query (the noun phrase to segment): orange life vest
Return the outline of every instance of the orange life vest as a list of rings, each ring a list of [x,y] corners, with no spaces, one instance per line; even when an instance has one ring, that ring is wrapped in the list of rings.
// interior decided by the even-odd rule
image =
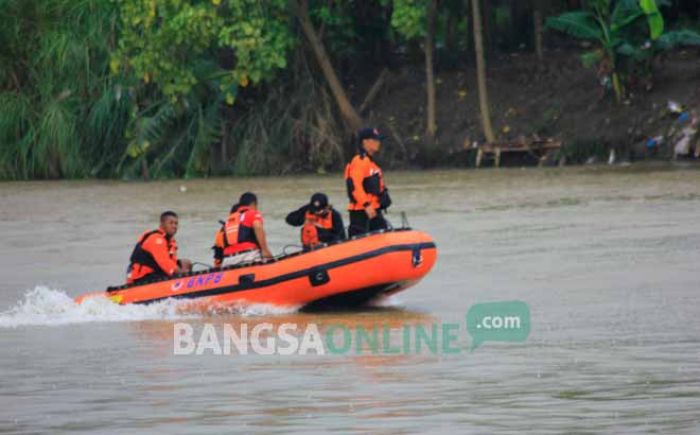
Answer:
[[[215,262],[219,265],[222,258],[228,256],[234,255],[241,252],[253,249],[260,249],[252,225],[253,220],[246,218],[246,213],[260,213],[257,211],[251,210],[247,207],[239,207],[238,210],[230,214],[227,220],[222,227],[217,233],[214,246],[215,254]]]
[[[305,215],[305,223],[301,230],[301,242],[304,247],[312,248],[320,244],[318,232],[319,228],[329,231],[333,229],[333,213],[329,211],[323,216],[316,215],[308,210]]]
[[[355,156],[346,167],[345,172],[345,177],[348,197],[350,201],[347,209],[353,211],[362,210],[369,206],[375,209],[386,209],[390,204],[389,195],[384,183],[382,170],[370,156],[363,152]]]
[[[130,263],[127,276],[127,285],[152,274],[171,276],[177,266],[177,244],[174,238],[170,238],[166,237],[164,231],[160,229],[145,232],[141,235],[136,244],[130,258]],[[152,237],[162,237],[165,242],[165,250],[159,249],[153,250],[149,243]]]

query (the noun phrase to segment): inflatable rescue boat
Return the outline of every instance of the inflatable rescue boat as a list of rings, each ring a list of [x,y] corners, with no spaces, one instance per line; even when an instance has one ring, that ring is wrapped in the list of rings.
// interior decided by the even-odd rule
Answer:
[[[428,234],[406,228],[371,233],[345,241],[324,245],[310,251],[289,254],[270,260],[188,273],[171,278],[136,284],[111,287],[104,291],[78,296],[76,303],[97,296],[106,297],[119,304],[147,304],[169,299],[189,300],[195,307],[212,308],[253,304],[268,304],[279,307],[312,309],[343,308],[363,305],[406,289],[421,280],[433,267],[437,254],[436,245]]]

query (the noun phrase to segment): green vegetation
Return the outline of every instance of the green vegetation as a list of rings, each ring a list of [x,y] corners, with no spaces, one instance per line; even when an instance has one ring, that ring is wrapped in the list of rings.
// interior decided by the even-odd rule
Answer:
[[[286,12],[286,0],[259,1],[255,0],[221,1],[145,0],[116,0],[120,13],[120,40],[110,63],[112,72],[136,78],[131,84],[134,94],[133,121],[129,124],[125,137],[128,141],[126,156],[117,168],[118,172],[134,173],[138,167],[146,177],[151,171],[153,176],[181,174],[188,176],[209,172],[209,147],[222,139],[220,108],[222,104],[233,105],[240,88],[257,85],[274,77],[274,73],[287,66],[287,53],[294,43]],[[149,161],[153,169],[149,172]]]
[[[425,107],[424,135],[418,152],[404,149],[404,158],[417,165],[435,164],[441,148],[439,118],[436,114],[437,69],[458,69],[478,63],[483,131],[473,133],[492,138],[484,58],[514,51],[531,51],[543,58],[543,32],[548,28],[596,43],[582,58],[606,77],[618,100],[626,98],[633,83],[652,80],[654,60],[661,53],[679,46],[700,45],[700,36],[690,29],[699,25],[700,7],[695,0],[584,0],[489,1],[476,4],[470,0],[3,0],[0,4],[0,179],[69,178],[150,178],[264,174],[338,169],[349,151],[353,129],[372,121],[372,84],[388,72],[424,62],[426,100],[413,102]],[[549,46],[568,43],[565,39],[551,37]]]
[[[642,67],[644,79],[649,79],[651,74],[651,61],[660,52],[674,48],[679,45],[700,45],[700,34],[689,30],[665,31],[663,17],[658,8],[656,0],[591,0],[586,3],[586,9],[568,12],[547,19],[547,26],[578,38],[596,41],[598,46],[581,56],[585,65],[596,65],[602,81],[611,84],[617,101],[620,102],[626,95],[628,82],[631,76],[640,71],[635,71],[635,67]]]
[[[86,0],[18,0],[3,2],[0,15],[0,177],[17,179],[75,177],[109,174],[108,166],[119,160],[124,152],[126,127],[130,117],[130,91],[119,84],[121,77],[109,73],[110,54],[116,47],[118,10],[111,3]]]

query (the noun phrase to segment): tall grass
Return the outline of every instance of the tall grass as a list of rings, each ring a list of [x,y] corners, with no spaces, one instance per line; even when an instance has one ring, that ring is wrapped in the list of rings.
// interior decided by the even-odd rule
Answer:
[[[110,173],[106,163],[109,157],[123,152],[125,120],[124,114],[128,112],[128,102],[115,97],[115,79],[110,77],[108,67],[109,53],[115,40],[116,10],[111,2],[96,0],[5,0],[0,11],[0,122],[0,178],[8,179],[75,177]]]
[[[173,103],[133,77],[110,75],[110,54],[115,50],[119,35],[119,13],[116,3],[105,0],[4,0],[0,11],[0,138],[0,179],[84,177],[138,177],[148,167],[151,177],[190,176],[205,174],[209,171],[208,148],[220,139],[219,93],[204,85],[185,102]],[[149,146],[141,152],[133,152],[134,148],[147,142]]]

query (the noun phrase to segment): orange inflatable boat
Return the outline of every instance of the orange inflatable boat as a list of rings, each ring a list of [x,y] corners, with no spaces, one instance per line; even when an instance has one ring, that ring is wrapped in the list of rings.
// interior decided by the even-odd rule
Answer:
[[[437,254],[436,247],[431,237],[425,233],[408,229],[398,229],[373,233],[341,242],[322,246],[311,251],[289,254],[272,260],[194,272],[163,280],[108,288],[105,292],[90,293],[76,298],[78,304],[89,297],[104,296],[120,304],[146,304],[169,299],[188,299],[194,306],[207,308],[246,304],[268,304],[276,306],[315,309],[352,307],[365,304],[379,298],[394,294],[415,284],[429,272],[435,263]]]

